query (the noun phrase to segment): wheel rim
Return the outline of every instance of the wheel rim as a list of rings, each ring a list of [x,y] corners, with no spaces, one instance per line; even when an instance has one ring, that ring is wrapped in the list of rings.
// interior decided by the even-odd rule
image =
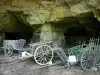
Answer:
[[[4,52],[5,50],[5,55],[10,56],[14,55],[13,54],[13,49],[12,45],[8,45],[5,49]]]
[[[83,69],[87,71],[91,70],[94,66],[95,64],[95,50],[93,48],[89,48],[92,50],[87,50],[83,52],[81,59],[81,65]]]
[[[50,60],[51,62],[53,58],[53,51],[51,47],[47,45],[43,45],[41,46],[40,46],[36,49],[34,54],[34,58],[37,64],[41,65],[45,65],[49,64]]]

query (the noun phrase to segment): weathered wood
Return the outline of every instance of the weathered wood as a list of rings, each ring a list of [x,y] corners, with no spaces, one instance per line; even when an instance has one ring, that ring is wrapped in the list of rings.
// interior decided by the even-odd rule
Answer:
[[[3,47],[5,47],[9,45],[12,45],[15,50],[19,49],[18,50],[20,49],[20,51],[23,47],[26,41],[27,40],[21,39],[17,40],[4,40],[3,43]]]

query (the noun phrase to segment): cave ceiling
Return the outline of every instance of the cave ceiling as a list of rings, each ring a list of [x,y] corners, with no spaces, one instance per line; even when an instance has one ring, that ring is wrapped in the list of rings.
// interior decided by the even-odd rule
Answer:
[[[96,24],[97,24],[97,21],[100,21],[100,1],[98,0],[4,0],[0,2],[0,10],[1,8],[0,14],[0,18],[2,18],[2,21],[0,25],[0,30],[2,29],[2,25],[5,29],[6,30],[11,24],[12,28],[11,31],[15,30],[13,28],[16,27],[17,24],[14,22],[18,22],[17,21],[10,23],[12,22],[5,22],[4,24],[5,18],[5,14],[7,11],[15,17],[21,22],[26,25],[32,27],[34,29],[42,25],[43,24],[47,23],[51,23],[57,27],[61,28],[66,30],[68,27],[77,26],[83,26],[88,30],[92,30],[94,29]],[[9,18],[5,19],[8,20],[8,19]],[[9,19],[11,19],[10,17]],[[8,29],[7,31],[9,31]],[[9,26],[6,26],[7,25]]]

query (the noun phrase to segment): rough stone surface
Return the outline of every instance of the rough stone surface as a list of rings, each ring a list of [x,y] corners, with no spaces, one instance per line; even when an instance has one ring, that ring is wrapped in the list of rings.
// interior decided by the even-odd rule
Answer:
[[[76,1],[72,0],[62,0],[64,1],[58,0],[33,0],[35,1],[29,0],[4,0],[0,2],[0,16],[2,19],[2,15],[6,14],[6,10],[8,10],[12,12],[18,12],[22,11],[21,15],[17,13],[18,14],[13,14],[16,15],[18,17],[19,17],[20,20],[27,25],[28,25],[34,28],[36,24],[38,25],[47,23],[48,22],[58,22],[65,18],[66,23],[66,25],[70,25],[68,24],[67,23],[70,21],[67,21],[67,18],[72,18],[70,17],[76,18],[80,22],[80,25],[82,21],[83,22],[82,24],[87,25],[89,24],[85,23],[86,20],[88,23],[87,19],[82,19],[81,22],[79,20],[81,18],[78,18],[77,17],[77,15],[85,14],[86,12],[86,14],[92,12],[99,22],[99,13],[100,13],[99,11],[100,7],[99,0],[74,0]],[[1,23],[0,28],[1,31],[3,25],[6,25]],[[72,19],[70,19],[71,23],[73,23],[74,23]],[[5,17],[3,17],[4,19],[5,19]],[[83,16],[86,17],[88,16]],[[3,20],[3,21],[4,22],[5,20]],[[69,24],[71,25],[73,24]],[[13,26],[12,27],[13,29]],[[12,29],[11,30],[12,32]]]

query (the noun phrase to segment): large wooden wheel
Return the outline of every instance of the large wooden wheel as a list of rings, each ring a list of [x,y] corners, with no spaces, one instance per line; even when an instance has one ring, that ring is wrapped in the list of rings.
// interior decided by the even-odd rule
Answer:
[[[42,65],[46,65],[50,63],[52,61],[53,57],[53,51],[51,47],[47,45],[39,45],[41,46],[37,47],[34,53],[34,58],[37,64]]]
[[[11,57],[13,55],[14,51],[14,49],[12,45],[7,45],[4,49],[4,51],[5,55]]]
[[[95,65],[95,47],[92,47],[84,51],[81,57],[81,65],[84,70],[88,71],[92,69]]]

